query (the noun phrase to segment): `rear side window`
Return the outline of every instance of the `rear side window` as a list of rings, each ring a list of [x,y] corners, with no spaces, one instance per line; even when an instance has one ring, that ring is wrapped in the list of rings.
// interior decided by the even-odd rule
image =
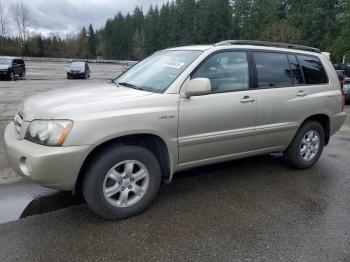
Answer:
[[[286,87],[293,86],[293,82],[291,74],[291,69],[289,65],[288,59],[286,54],[281,53],[263,52],[253,52],[256,66],[258,82],[258,88],[265,88]]]
[[[304,80],[300,66],[298,61],[295,55],[290,54],[289,56],[288,54],[288,58],[290,65],[291,70],[291,74],[293,81],[294,85],[300,85],[304,84]]]
[[[298,59],[302,68],[302,69],[304,76],[306,85],[307,84],[315,85],[316,84],[327,84],[328,82],[328,78],[325,70],[320,60],[316,57],[304,55],[298,55]]]

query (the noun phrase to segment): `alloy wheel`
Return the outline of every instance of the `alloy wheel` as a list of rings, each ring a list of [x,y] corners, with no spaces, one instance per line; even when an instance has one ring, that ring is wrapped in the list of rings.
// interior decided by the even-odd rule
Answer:
[[[318,132],[314,130],[309,130],[304,136],[301,142],[300,151],[301,157],[302,155],[303,160],[308,161],[310,161],[314,159],[318,152],[320,147],[320,136]]]
[[[149,184],[150,176],[148,171],[145,165],[139,161],[133,160],[125,160],[115,165],[107,174],[104,180],[103,185],[103,194],[106,200],[112,205],[118,207],[127,207],[133,205],[139,201],[144,195],[147,190]]]

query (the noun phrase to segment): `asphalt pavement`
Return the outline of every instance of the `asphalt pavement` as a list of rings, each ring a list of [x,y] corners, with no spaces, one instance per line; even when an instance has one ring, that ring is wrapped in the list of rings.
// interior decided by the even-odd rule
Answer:
[[[158,197],[152,206],[142,214],[132,218],[118,221],[106,221],[93,214],[82,201],[71,196],[63,195],[57,191],[43,188],[26,181],[0,185],[0,261],[256,261],[350,261],[350,118],[340,131],[333,137],[316,166],[309,170],[297,171],[286,166],[282,158],[275,156],[264,156],[245,159],[207,167],[198,168],[176,174],[173,183],[162,185]],[[350,106],[346,111],[350,114]]]

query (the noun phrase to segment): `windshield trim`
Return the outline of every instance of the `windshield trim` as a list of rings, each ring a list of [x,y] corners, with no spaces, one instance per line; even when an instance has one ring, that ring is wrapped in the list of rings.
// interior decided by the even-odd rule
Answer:
[[[198,57],[203,54],[205,50],[178,50],[164,49],[166,50],[157,51],[136,63],[113,80],[112,81],[113,84],[120,85],[124,87],[130,88],[147,92],[163,94],[169,89],[172,85],[186,70]],[[169,83],[168,87],[163,90],[160,90],[147,86],[134,87],[126,86],[119,84],[117,80],[120,78],[131,69],[145,60],[154,55],[159,53],[163,53],[164,52],[198,52],[198,55],[194,58],[192,62],[188,64],[178,76]]]

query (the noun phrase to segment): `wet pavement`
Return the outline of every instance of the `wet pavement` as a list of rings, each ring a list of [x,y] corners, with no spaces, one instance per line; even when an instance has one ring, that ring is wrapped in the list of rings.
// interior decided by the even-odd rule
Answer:
[[[317,165],[310,170],[300,171],[289,169],[279,157],[263,156],[195,169],[177,174],[172,184],[162,185],[160,193],[154,204],[141,215],[121,221],[106,221],[95,216],[85,204],[78,205],[41,214],[34,212],[26,218],[0,225],[0,261],[196,261],[350,261],[350,122],[348,118],[347,124],[331,141]],[[19,193],[29,196],[55,194],[26,182],[11,184],[11,188],[0,186],[0,192],[9,192],[0,194],[0,199],[16,199]],[[49,206],[61,201],[59,196]],[[9,209],[0,209],[0,216]]]
[[[69,192],[63,192],[38,186],[38,185],[25,181],[26,182],[21,182],[4,185],[0,185],[0,224],[25,218],[31,216],[50,212],[58,210],[80,204],[84,202],[81,198],[75,196]]]

